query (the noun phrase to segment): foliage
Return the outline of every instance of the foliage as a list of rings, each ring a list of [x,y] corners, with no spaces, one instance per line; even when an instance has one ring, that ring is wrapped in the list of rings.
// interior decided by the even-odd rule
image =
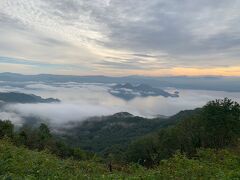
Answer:
[[[2,121],[0,120],[0,138],[7,137],[12,137],[13,135],[13,129],[14,127],[10,120]]]
[[[141,138],[134,142],[129,147],[126,153],[126,157],[128,162],[135,162],[144,161],[147,166],[152,166],[159,163],[161,159],[166,159],[172,156],[178,150],[183,153],[192,158],[195,155],[198,148],[210,148],[219,149],[227,147],[232,147],[236,146],[240,134],[240,107],[238,103],[226,98],[222,100],[211,101],[203,107],[200,112],[191,116],[186,118],[178,123],[177,125],[160,130],[158,134],[154,134],[146,140],[146,137]]]
[[[194,158],[190,159],[185,155],[178,153],[168,160],[162,160],[158,165],[151,169],[146,169],[136,164],[133,164],[129,166],[123,166],[113,165],[113,173],[108,172],[107,166],[93,161],[77,161],[69,159],[63,160],[55,156],[50,154],[46,151],[39,152],[25,149],[27,148],[13,146],[14,145],[5,139],[0,141],[0,179],[64,179],[132,179],[177,179],[181,180],[190,179],[214,179],[218,180],[225,179],[240,179],[240,156],[229,150],[220,150],[218,151],[210,149],[203,149],[199,150]]]
[[[71,128],[61,129],[62,132],[65,132],[63,136],[61,133],[60,137],[69,145],[73,145],[77,147],[80,147],[85,150],[95,152],[104,155],[109,154],[109,151],[118,153],[113,153],[118,156],[119,151],[125,150],[130,142],[150,133],[158,131],[160,129],[165,128],[176,123],[180,119],[184,116],[186,117],[193,112],[183,111],[177,115],[169,118],[157,118],[151,119],[140,117],[134,116],[130,114],[122,113],[118,113],[114,115],[110,116],[100,117],[95,117],[83,122],[79,123],[72,124]]]
[[[205,138],[203,142],[203,146],[206,147],[218,148],[222,148],[229,145],[234,144],[237,140],[240,134],[240,106],[237,102],[233,102],[232,100],[226,98],[222,100],[211,101],[208,104],[204,106],[202,115],[202,119],[204,126],[204,136]]]
[[[71,157],[78,160],[83,160],[95,158],[96,160],[96,157],[94,153],[87,152],[82,150],[79,148],[72,148],[68,146],[63,142],[55,139],[52,135],[47,125],[42,123],[38,128],[31,128],[27,126],[23,126],[20,130],[14,133],[14,125],[10,122],[12,121],[1,121],[0,119],[0,139],[5,138],[9,138],[13,141],[15,145],[20,146],[24,146],[30,149],[35,150],[41,151],[44,150],[48,150],[52,153],[59,156],[59,157],[64,158]]]
[[[107,172],[102,165],[95,163],[90,161],[86,163],[83,161],[63,160],[59,159],[55,156],[43,151],[41,152],[34,151],[28,150],[22,147],[16,147],[12,145],[12,144],[5,140],[1,140],[0,147],[0,178],[3,179],[12,179],[10,178],[17,179],[78,179],[91,178],[95,177],[96,172],[103,174]]]

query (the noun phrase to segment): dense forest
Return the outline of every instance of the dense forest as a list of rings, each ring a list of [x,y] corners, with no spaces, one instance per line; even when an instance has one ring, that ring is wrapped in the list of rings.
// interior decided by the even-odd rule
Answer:
[[[178,114],[178,118],[174,118],[177,116],[173,116],[169,118],[155,118],[151,119],[135,116],[126,112],[121,112],[110,116],[94,117],[82,122],[75,122],[68,124],[67,128],[61,127],[63,128],[57,129],[62,133],[58,134],[54,134],[68,144],[69,146],[80,147],[85,150],[94,152],[98,153],[102,155],[106,154],[110,151],[111,153],[114,149],[121,150],[127,148],[128,144],[132,141],[137,139],[142,136],[169,126],[175,124],[179,117],[185,114],[182,112]]]
[[[46,124],[40,124],[39,127],[32,127],[24,126],[19,129],[14,128],[14,125],[8,120],[4,120],[0,121],[0,178],[5,179],[88,179],[190,179],[236,179],[240,178],[240,152],[239,148],[240,126],[240,104],[231,100],[226,98],[221,100],[217,100],[209,102],[203,107],[193,111],[186,111],[172,117],[171,121],[162,123],[157,129],[144,135],[129,140],[123,147],[115,146],[102,153],[84,150],[75,146],[69,146],[66,138],[60,138],[55,136]],[[114,117],[111,117],[111,121],[114,122]],[[115,117],[119,121],[119,116]],[[103,138],[100,139],[105,143]],[[119,126],[120,129],[124,127]]]

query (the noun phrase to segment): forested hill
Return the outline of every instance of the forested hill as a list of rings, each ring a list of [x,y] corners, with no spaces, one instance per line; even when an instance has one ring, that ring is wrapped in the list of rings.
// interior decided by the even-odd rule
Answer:
[[[239,148],[240,128],[240,106],[238,103],[226,98],[225,99],[212,101],[206,104],[202,109],[198,109],[196,114],[195,112],[190,116],[185,116],[183,112],[182,114],[184,118],[173,126],[162,129],[155,133],[141,138],[131,144],[128,148],[126,155],[127,161],[140,163],[146,166],[153,166],[159,163],[161,160],[170,158],[172,156],[178,151],[192,158],[196,157],[198,149],[207,149],[209,148],[218,150],[225,148],[229,148],[234,151]],[[175,118],[179,116],[176,114]]]
[[[45,99],[39,96],[37,96],[32,94],[28,94],[16,92],[0,92],[0,101],[7,103],[47,103],[60,102],[60,100],[52,98],[49,98]]]
[[[140,137],[175,124],[182,119],[197,113],[199,109],[194,110],[189,110],[183,111],[171,117],[167,118],[159,118],[149,119],[132,115],[126,112],[118,113],[111,116],[93,117],[83,122],[77,123],[68,124],[67,128],[62,128],[60,132],[64,132],[64,135],[61,134],[61,138],[62,138],[70,145],[79,146],[85,150],[91,151],[103,154],[116,150],[125,149],[128,144],[132,141]]]

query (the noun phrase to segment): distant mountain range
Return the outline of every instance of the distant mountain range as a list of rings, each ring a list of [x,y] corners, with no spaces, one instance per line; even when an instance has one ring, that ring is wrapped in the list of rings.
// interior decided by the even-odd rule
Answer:
[[[178,92],[176,92],[173,94],[167,92],[163,90],[158,88],[154,88],[146,84],[142,84],[138,85],[135,86],[129,83],[124,83],[126,84],[119,84],[112,86],[108,93],[112,94],[114,96],[118,97],[125,100],[130,100],[135,98],[136,97],[143,97],[154,96],[173,97],[179,97]]]
[[[25,75],[13,73],[7,73],[0,73],[0,81],[15,82],[25,82],[29,81],[42,82],[50,83],[55,82],[68,82],[91,83],[117,83],[115,84],[122,83],[130,83],[134,85],[141,84],[147,84],[153,87],[160,88],[168,87],[172,87],[180,89],[189,89],[208,90],[225,91],[236,92],[240,92],[240,77],[223,77],[219,76],[197,77],[189,77],[185,76],[169,77],[157,77],[135,76],[118,77],[96,76],[81,76],[59,75],[44,74],[34,75]]]
[[[15,92],[0,92],[0,102],[9,103],[53,103],[60,102],[60,100],[59,99],[49,98],[45,99],[39,96],[38,96],[31,94],[27,94]]]

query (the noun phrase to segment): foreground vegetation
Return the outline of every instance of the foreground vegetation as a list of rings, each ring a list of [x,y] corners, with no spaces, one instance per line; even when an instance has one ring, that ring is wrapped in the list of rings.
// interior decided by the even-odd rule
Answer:
[[[238,146],[240,135],[240,107],[238,103],[226,98],[221,100],[212,101],[206,104],[203,108],[199,110],[194,114],[182,120],[176,124],[170,127],[161,130],[157,133],[152,134],[141,138],[131,144],[125,154],[126,162],[132,162],[139,163],[145,166],[150,167],[158,165],[161,160],[170,158],[177,150],[185,154],[189,157],[195,157],[198,149],[205,148],[218,149],[230,148],[234,148]]]
[[[118,166],[113,165],[113,171],[111,174],[105,165],[97,162],[89,161],[77,161],[70,159],[62,160],[46,151],[39,152],[30,150],[23,147],[17,147],[7,140],[0,140],[0,179],[76,179],[240,179],[240,157],[236,152],[232,152],[229,150],[223,150],[215,151],[210,149],[200,150],[195,158],[190,159],[185,156],[178,153],[171,158],[170,159],[161,161],[159,165],[151,169],[147,169],[138,165]]]
[[[120,154],[115,150],[109,153],[108,156],[100,157],[95,154],[84,151],[79,148],[73,148],[66,146],[64,142],[60,142],[54,138],[45,124],[41,124],[37,129],[31,129],[24,127],[14,132],[14,125],[9,121],[0,121],[0,178],[3,179],[240,179],[240,150],[239,146],[240,132],[240,104],[227,99],[212,101],[189,116],[184,116],[184,119],[176,121],[176,123],[159,130],[159,132],[145,136],[133,142]]]

